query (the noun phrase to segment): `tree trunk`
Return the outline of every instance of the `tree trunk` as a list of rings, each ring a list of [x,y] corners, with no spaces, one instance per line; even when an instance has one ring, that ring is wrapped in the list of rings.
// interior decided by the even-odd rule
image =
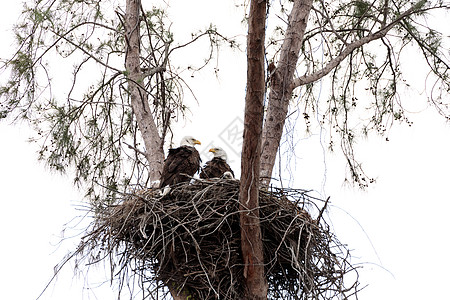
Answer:
[[[125,27],[126,33],[127,45],[125,63],[128,76],[128,80],[131,103],[146,149],[145,155],[149,165],[149,177],[151,181],[160,180],[164,159],[164,153],[161,146],[162,140],[159,135],[158,130],[149,106],[147,93],[143,87],[144,76],[140,67],[140,18],[141,0],[126,0],[126,6]],[[165,282],[174,300],[178,300],[187,299],[190,294],[187,290],[178,290],[176,283],[170,282]]]
[[[247,86],[244,123],[244,132],[241,165],[241,173],[239,199],[240,203],[241,245],[244,263],[244,274],[246,286],[246,299],[267,299],[267,283],[264,271],[263,247],[259,217],[259,181],[261,141],[263,119],[264,79],[264,53],[266,6],[266,1],[252,0],[250,6],[248,35],[247,40]]]
[[[137,123],[143,139],[146,150],[145,154],[149,164],[149,177],[151,181],[160,180],[164,159],[164,153],[161,146],[162,142],[149,106],[147,93],[143,87],[144,78],[140,66],[140,16],[141,0],[126,0],[126,7],[125,25],[127,45],[125,62],[128,78],[128,84],[133,112],[136,117]]]
[[[289,19],[284,41],[281,50],[279,62],[272,73],[270,84],[270,91],[262,138],[261,169],[260,173],[262,186],[268,186],[270,182],[277,152],[279,147],[288,110],[289,103],[292,96],[294,74],[297,64],[304,34],[306,29],[307,23],[313,0],[295,0]]]

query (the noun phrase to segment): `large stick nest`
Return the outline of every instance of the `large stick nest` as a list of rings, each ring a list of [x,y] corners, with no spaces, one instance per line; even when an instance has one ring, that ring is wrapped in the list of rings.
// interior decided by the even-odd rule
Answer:
[[[191,295],[192,299],[241,299],[244,290],[243,263],[240,247],[241,241],[238,194],[239,181],[222,179],[215,181],[198,180],[194,183],[173,186],[168,194],[161,196],[159,190],[145,190],[126,196],[120,204],[107,207],[98,212],[91,232],[82,241],[78,253],[89,253],[91,262],[109,258],[114,276],[120,279],[120,287],[130,280],[130,275],[138,276],[140,282],[150,286],[142,289],[156,299],[163,297],[164,284],[172,290]],[[317,205],[318,199],[310,198],[305,190],[270,189],[260,191],[260,219],[264,249],[265,271],[269,287],[269,299],[329,299],[335,297],[346,298],[357,291],[358,286],[356,269],[350,265],[348,252],[330,232],[326,222],[312,218],[311,213],[320,219],[322,211]],[[348,273],[355,275],[349,280],[343,277]]]

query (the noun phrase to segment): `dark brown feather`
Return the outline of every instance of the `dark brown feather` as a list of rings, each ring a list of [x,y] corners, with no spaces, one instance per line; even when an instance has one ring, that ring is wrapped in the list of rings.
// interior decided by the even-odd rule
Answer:
[[[215,157],[212,160],[208,161],[202,169],[202,170],[199,176],[203,179],[215,178],[219,178],[222,177],[225,172],[231,172],[234,178],[234,173],[231,168],[225,160],[221,158]]]
[[[160,184],[160,188],[164,187],[168,185],[173,185],[178,183],[185,182],[189,181],[191,179],[186,175],[193,176],[199,170],[201,161],[199,153],[194,147],[190,146],[179,146],[181,147],[169,149],[169,152],[164,164]]]

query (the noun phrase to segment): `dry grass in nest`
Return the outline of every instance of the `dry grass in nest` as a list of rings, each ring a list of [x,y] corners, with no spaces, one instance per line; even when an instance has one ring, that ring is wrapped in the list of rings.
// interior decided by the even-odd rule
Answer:
[[[172,187],[171,192],[161,198],[159,191],[149,190],[126,196],[121,204],[107,207],[98,214],[91,233],[84,238],[78,250],[93,263],[108,258],[111,262],[111,274],[118,278],[121,286],[130,281],[130,276],[136,276],[142,284],[147,283],[143,298],[160,299],[168,295],[164,285],[171,285],[171,289],[188,291],[193,299],[241,299],[244,286],[243,269],[240,245],[239,204],[238,199],[239,181],[225,179],[214,181],[197,180],[194,184],[182,184]],[[350,281],[343,279],[348,274],[358,274],[348,261],[348,252],[330,232],[326,222],[312,219],[311,214],[321,216],[321,210],[316,205],[318,199],[312,199],[305,190],[271,189],[267,191],[260,191],[260,213],[267,278],[269,286],[269,299],[329,299],[334,297],[345,298],[357,292],[358,282],[353,275]]]

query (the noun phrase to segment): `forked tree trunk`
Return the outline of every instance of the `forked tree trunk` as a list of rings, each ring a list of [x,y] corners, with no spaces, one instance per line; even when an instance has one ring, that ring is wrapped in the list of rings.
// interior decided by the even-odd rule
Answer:
[[[149,106],[147,93],[143,87],[144,78],[140,66],[140,18],[141,0],[126,0],[126,7],[125,25],[126,35],[126,40],[127,44],[126,53],[125,64],[128,75],[128,84],[133,112],[136,118],[144,143],[146,150],[145,154],[149,165],[149,177],[151,181],[159,180],[161,175],[164,158],[164,154],[161,145],[162,141],[159,135],[158,130]]]
[[[266,14],[266,1],[252,0],[250,5],[248,34],[247,41],[247,89],[245,103],[244,130],[241,164],[241,173],[239,199],[241,212],[240,216],[241,232],[241,246],[244,263],[244,273],[246,289],[245,299],[267,299],[267,283],[264,272],[264,266],[263,247],[259,216],[259,180],[262,126],[263,122],[263,101],[265,84],[264,59],[265,26]]]
[[[307,23],[313,0],[295,0],[288,21],[288,25],[282,47],[278,64],[272,72],[271,80],[271,84],[262,138],[261,169],[260,175],[262,186],[268,186],[270,182],[277,152],[279,147],[288,110],[289,103],[292,96],[294,73],[296,68]]]

